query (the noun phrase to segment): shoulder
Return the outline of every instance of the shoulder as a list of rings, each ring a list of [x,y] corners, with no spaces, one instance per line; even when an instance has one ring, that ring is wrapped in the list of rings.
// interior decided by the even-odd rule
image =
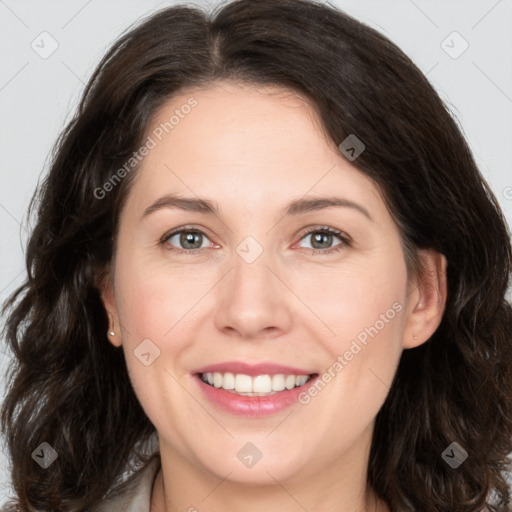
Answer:
[[[153,484],[156,477],[161,466],[160,454],[157,452],[152,455],[145,464],[129,476],[123,483],[115,493],[104,499],[100,505],[89,510],[89,512],[150,512],[150,503]],[[14,501],[4,503],[0,502],[0,512],[18,512],[19,508]]]
[[[123,485],[119,492],[105,499],[100,506],[90,512],[150,512],[150,501],[153,484],[161,465],[159,453],[155,453],[148,461],[145,465],[129,477]]]

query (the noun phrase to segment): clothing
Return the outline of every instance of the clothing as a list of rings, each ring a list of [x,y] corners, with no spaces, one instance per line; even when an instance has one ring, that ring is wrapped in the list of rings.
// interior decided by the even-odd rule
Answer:
[[[148,463],[136,472],[128,485],[121,495],[104,500],[100,506],[93,512],[150,512],[150,502],[153,485],[157,475],[161,467],[161,461],[159,453],[152,456]]]

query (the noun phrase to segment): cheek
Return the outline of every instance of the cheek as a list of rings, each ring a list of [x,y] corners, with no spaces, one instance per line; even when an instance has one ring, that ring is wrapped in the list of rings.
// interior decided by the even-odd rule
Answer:
[[[333,354],[343,350],[351,340],[358,338],[364,343],[365,339],[370,339],[371,333],[380,338],[386,338],[400,332],[405,289],[407,281],[405,265],[394,264],[388,259],[376,259],[372,261],[356,262],[324,270],[311,279],[297,278],[296,283],[297,295],[305,298],[308,306],[331,329],[331,336],[324,337],[330,346],[329,352]]]
[[[343,395],[349,392],[355,408],[366,400],[371,402],[383,400],[391,384],[402,349],[401,342],[404,309],[400,301],[388,293],[375,300],[347,301],[337,301],[337,317],[333,316],[330,324],[336,336],[324,337],[324,344],[329,357],[327,370],[336,375],[334,388]]]
[[[116,263],[116,303],[121,321],[131,343],[142,337],[147,338],[163,339],[176,324],[187,315],[190,309],[209,288],[212,277],[195,266],[194,272],[187,271],[185,266],[178,268],[171,265],[167,262],[155,264],[142,256],[138,257],[135,250],[126,250]]]
[[[190,282],[183,274],[166,272],[146,264],[143,260],[126,256],[116,261],[116,303],[122,328],[122,342],[127,368],[134,391],[143,409],[154,425],[166,431],[173,432],[174,427],[169,424],[169,417],[180,417],[180,411],[185,409],[187,395],[184,395],[181,385],[176,380],[182,378],[182,359],[188,343],[187,330],[188,310],[197,301],[198,291],[186,284]],[[124,255],[129,255],[131,251],[125,251]]]
[[[403,325],[404,311],[399,290],[381,289],[378,294],[373,280],[371,285],[362,286],[356,293],[347,296],[332,298],[336,303],[327,322],[337,336],[324,336],[322,343],[328,354],[328,358],[320,376],[321,383],[315,386],[316,390],[309,389],[306,395],[301,398],[307,413],[304,417],[304,428],[325,432],[325,441],[321,449],[326,459],[332,457],[332,446],[343,446],[347,448],[356,444],[356,440],[363,430],[369,426],[382,406],[389,392],[402,351],[401,336]],[[368,296],[362,291],[369,291]]]
[[[376,413],[389,391],[402,350],[401,344],[405,312],[404,308],[407,279],[405,264],[393,263],[392,259],[383,258],[370,265],[346,268],[330,279],[323,279],[323,287],[310,297],[308,306],[321,313],[321,318],[331,330],[331,334],[322,338],[322,343],[330,357],[325,368],[328,394],[332,394],[333,399],[345,405],[341,408],[345,411],[362,408],[368,411],[370,415]]]

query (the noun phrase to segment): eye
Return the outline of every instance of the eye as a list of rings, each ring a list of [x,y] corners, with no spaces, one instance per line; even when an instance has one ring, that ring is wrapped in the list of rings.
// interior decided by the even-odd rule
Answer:
[[[186,227],[182,227],[164,235],[159,242],[173,252],[192,255],[200,253],[207,248],[212,246],[207,243],[203,245],[209,239],[202,231],[196,228]],[[349,237],[340,231],[326,226],[312,228],[301,236],[301,240],[311,237],[312,248],[308,250],[321,254],[339,251],[346,247],[350,247],[351,241]],[[331,245],[334,238],[338,238],[341,242],[333,247]]]
[[[339,251],[346,247],[350,247],[350,240],[348,236],[343,234],[341,231],[325,226],[322,227],[316,227],[306,232],[301,238],[301,240],[311,237],[312,251],[322,254]],[[333,247],[331,245],[334,238],[338,238],[341,242]]]
[[[181,253],[197,253],[202,252],[203,249],[209,246],[208,244],[204,245],[202,244],[207,240],[209,240],[203,232],[197,229],[188,228],[184,227],[164,235],[160,241],[160,243],[165,244],[167,249]],[[178,248],[174,246],[178,244]]]

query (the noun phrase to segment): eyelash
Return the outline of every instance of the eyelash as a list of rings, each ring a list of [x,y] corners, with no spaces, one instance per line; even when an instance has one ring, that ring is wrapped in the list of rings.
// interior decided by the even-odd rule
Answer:
[[[331,248],[325,249],[310,249],[306,248],[307,252],[312,251],[316,254],[329,254],[338,252],[346,248],[351,247],[351,239],[341,231],[325,226],[315,227],[306,232],[301,235],[300,240],[313,233],[331,234],[337,236],[341,241],[341,243]],[[176,234],[187,233],[194,233],[203,235],[207,237],[207,235],[200,230],[190,226],[184,226],[163,235],[159,242],[162,245],[166,246],[165,249],[179,254],[197,255],[209,248],[189,249],[181,249],[170,246],[171,245],[166,242]]]

